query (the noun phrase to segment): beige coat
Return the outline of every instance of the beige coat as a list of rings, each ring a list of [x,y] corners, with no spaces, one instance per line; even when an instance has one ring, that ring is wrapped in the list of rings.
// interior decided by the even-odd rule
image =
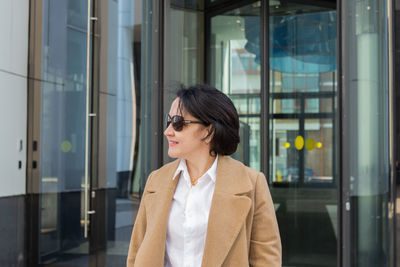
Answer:
[[[202,265],[203,267],[232,266],[270,266],[276,267],[281,266],[281,242],[273,204],[264,175],[245,166],[241,163],[227,156],[220,156],[218,162],[215,189],[211,205]],[[151,173],[148,179],[144,192],[132,234],[127,261],[127,267],[164,267],[164,260],[167,224],[171,204],[178,179],[172,179],[179,164],[179,159]]]

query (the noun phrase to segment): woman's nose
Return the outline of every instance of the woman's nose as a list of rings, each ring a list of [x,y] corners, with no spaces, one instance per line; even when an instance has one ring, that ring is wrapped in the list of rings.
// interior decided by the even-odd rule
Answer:
[[[172,136],[174,135],[174,131],[171,125],[171,124],[165,129],[164,134],[166,136]]]

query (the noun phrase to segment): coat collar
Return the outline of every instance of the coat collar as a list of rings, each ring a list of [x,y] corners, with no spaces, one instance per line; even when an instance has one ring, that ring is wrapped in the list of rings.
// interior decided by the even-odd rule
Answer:
[[[235,160],[228,156],[224,156],[218,155],[218,164],[217,168],[215,192],[217,191],[222,193],[233,194],[244,194],[250,192],[252,188],[252,185],[248,179],[244,179],[248,177],[243,164]],[[180,163],[179,159],[167,164],[155,172],[154,175],[158,176],[157,181],[151,181],[147,187],[147,191],[154,192],[167,189],[172,187],[174,191],[177,184],[175,180],[179,177],[180,172],[176,173],[177,170]]]
[[[243,164],[227,156],[219,156],[218,163],[216,181],[209,217],[205,247],[203,257],[202,266],[221,266],[239,232],[244,223],[251,206],[251,200],[247,195],[253,188]],[[158,255],[162,258],[154,259],[157,263],[152,266],[162,266],[164,259],[166,234],[168,218],[171,204],[177,183],[179,179],[172,179],[179,164],[179,160],[175,160],[156,171],[153,175],[158,177],[155,179],[150,179],[146,188],[147,196],[145,200],[146,210],[152,210],[147,215],[148,222],[152,228],[157,230],[152,232],[154,243],[154,251],[153,255]],[[179,178],[179,172],[176,176]]]
[[[178,167],[173,176],[174,178],[172,179],[175,179],[178,173],[181,173],[181,175],[188,185],[189,187],[191,184],[191,179],[187,169],[186,160],[184,159],[180,159],[180,161]],[[216,175],[218,162],[219,156],[217,155],[211,167],[200,177],[198,178],[204,179],[201,177],[209,177],[214,184],[216,180]]]

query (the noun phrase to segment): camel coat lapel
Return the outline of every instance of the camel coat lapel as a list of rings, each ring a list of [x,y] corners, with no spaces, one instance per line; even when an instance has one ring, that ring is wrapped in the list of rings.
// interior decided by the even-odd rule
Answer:
[[[158,182],[150,181],[145,190],[145,194],[144,204],[147,210],[146,215],[147,227],[146,232],[150,234],[147,237],[149,246],[151,249],[151,253],[142,258],[146,260],[143,265],[144,266],[164,266],[165,247],[167,226],[170,209],[173,197],[180,175],[179,172],[175,178],[176,179],[172,179],[175,172],[179,164],[179,160],[176,160],[166,169],[158,175]],[[141,263],[137,265],[142,267]]]
[[[252,203],[251,199],[247,195],[252,189],[252,185],[248,179],[239,179],[247,176],[243,168],[237,167],[237,164],[230,164],[231,158],[221,156],[218,163],[216,181],[214,193],[211,207],[209,217],[206,240],[202,264],[203,267],[210,266],[221,266],[235,240],[244,224]]]

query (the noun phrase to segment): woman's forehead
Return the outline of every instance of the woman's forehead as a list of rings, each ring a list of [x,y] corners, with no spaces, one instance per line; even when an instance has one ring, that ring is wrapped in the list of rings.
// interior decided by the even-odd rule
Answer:
[[[182,116],[189,115],[186,111],[182,104],[181,103],[179,98],[177,98],[172,102],[171,106],[169,115],[170,114],[171,116],[176,115],[180,115]]]

